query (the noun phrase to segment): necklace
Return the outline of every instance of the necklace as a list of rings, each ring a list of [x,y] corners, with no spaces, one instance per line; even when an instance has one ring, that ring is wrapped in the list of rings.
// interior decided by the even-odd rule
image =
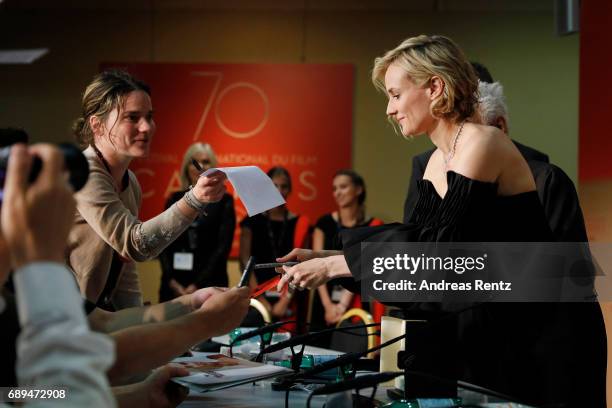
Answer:
[[[448,171],[448,166],[450,161],[454,156],[458,139],[462,131],[463,127],[465,123],[465,121],[466,120],[462,121],[456,134],[455,134],[451,149],[448,154],[444,159],[445,168],[445,172]]]

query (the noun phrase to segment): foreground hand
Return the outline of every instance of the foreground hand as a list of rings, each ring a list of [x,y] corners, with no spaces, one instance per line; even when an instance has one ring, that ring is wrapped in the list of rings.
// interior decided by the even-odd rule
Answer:
[[[16,269],[28,263],[36,261],[53,261],[63,263],[68,234],[71,228],[75,211],[75,203],[72,190],[64,176],[64,158],[58,149],[50,145],[39,144],[28,148],[23,145],[12,145],[7,174],[1,216],[2,231],[9,250],[13,268]],[[42,160],[42,169],[36,180],[30,185],[28,181],[33,154]]]
[[[154,371],[143,383],[143,392],[146,392],[148,396],[145,400],[149,401],[149,407],[154,408],[158,408],[175,407],[183,401],[188,395],[188,389],[175,383],[170,382],[170,378],[189,375],[189,371],[186,368],[174,365],[166,365]]]
[[[300,289],[313,289],[325,283],[330,280],[330,271],[328,266],[328,262],[326,258],[314,258],[293,266],[294,267],[283,266],[283,271],[284,273],[277,286],[277,290],[281,292],[285,285],[290,284]]]
[[[190,303],[192,310],[196,310],[202,307],[203,304],[212,296],[219,293],[222,293],[228,290],[228,288],[212,287],[208,287],[197,290],[190,295]]]
[[[213,336],[224,334],[239,326],[247,313],[250,302],[250,291],[248,287],[232,288],[225,291],[221,291],[210,296],[196,313],[203,312],[207,314],[208,324],[214,328]]]
[[[226,191],[225,182],[227,178],[225,174],[219,171],[218,171],[206,176],[200,176],[193,188],[193,192],[197,200],[202,203],[208,203],[217,202],[221,200]]]

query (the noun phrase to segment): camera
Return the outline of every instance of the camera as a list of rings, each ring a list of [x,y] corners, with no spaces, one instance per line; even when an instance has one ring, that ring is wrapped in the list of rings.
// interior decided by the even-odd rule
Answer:
[[[75,192],[81,189],[85,184],[89,175],[89,166],[85,157],[79,148],[69,143],[62,143],[57,146],[64,156],[65,170],[69,172],[69,181]],[[3,188],[9,159],[11,146],[0,148],[0,188]],[[34,157],[28,180],[31,184],[37,178],[42,168],[42,162],[39,157]]]

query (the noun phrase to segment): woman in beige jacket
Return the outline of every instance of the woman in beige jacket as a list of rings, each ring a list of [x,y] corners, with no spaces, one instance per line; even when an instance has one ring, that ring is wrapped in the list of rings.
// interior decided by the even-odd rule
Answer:
[[[102,307],[110,309],[118,309],[140,305],[142,301],[138,278],[134,263],[153,258],[185,230],[208,203],[220,200],[225,192],[225,175],[219,172],[198,179],[196,184],[182,198],[161,214],[145,222],[137,218],[142,196],[141,188],[134,174],[128,168],[132,159],[147,157],[156,126],[154,121],[149,86],[121,71],[107,71],[96,76],[86,89],[82,101],[82,115],[73,125],[74,133],[83,147],[90,166],[90,175],[86,186],[76,195],[77,209],[74,226],[70,234],[67,261],[75,273],[83,296]]]

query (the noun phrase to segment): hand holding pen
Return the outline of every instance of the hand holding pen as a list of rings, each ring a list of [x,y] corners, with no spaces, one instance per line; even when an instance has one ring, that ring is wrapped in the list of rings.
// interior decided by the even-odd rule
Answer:
[[[281,270],[277,269],[278,272],[283,274],[278,283],[277,290],[281,291],[286,284],[290,288],[302,290],[306,288],[312,289],[317,287],[331,279],[330,274],[330,266],[326,259],[333,259],[338,255],[342,255],[342,252],[338,251],[325,250],[315,251],[307,249],[295,248],[288,254],[282,257],[275,259],[279,262],[299,261],[300,265],[288,266],[283,266]]]
[[[216,171],[205,176],[200,176],[192,188],[194,198],[201,204],[216,202],[220,201],[226,191],[225,183],[226,175],[220,171]],[[196,160],[192,159],[192,162],[198,171],[204,172],[204,170],[200,164]]]
[[[273,268],[277,269],[287,265],[293,266],[299,262],[273,263],[268,263],[256,264],[255,258],[252,255],[248,260],[242,274],[238,287],[243,287],[248,285],[250,276],[255,269],[268,269]],[[250,296],[255,298],[276,286],[280,278],[279,276],[259,285]],[[293,290],[289,291],[293,293]]]

